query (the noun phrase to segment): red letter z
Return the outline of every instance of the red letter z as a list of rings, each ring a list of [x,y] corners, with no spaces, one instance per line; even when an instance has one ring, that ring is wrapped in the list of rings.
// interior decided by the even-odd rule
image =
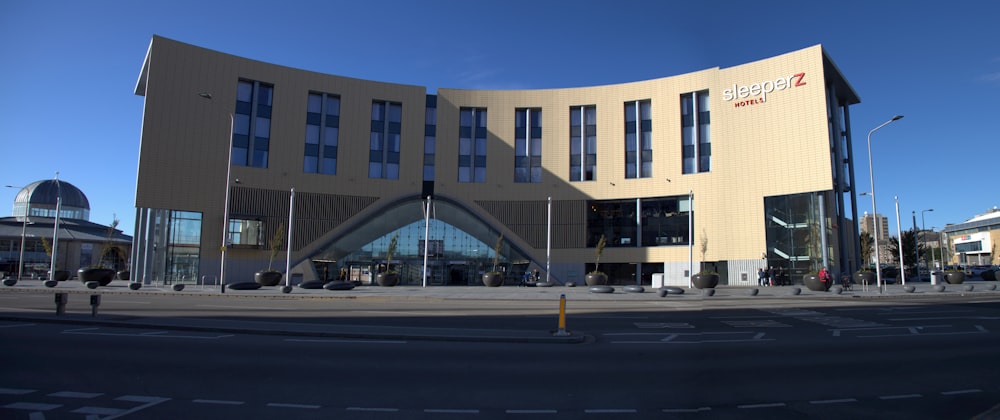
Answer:
[[[796,87],[805,85],[806,83],[802,81],[804,77],[805,73],[803,72],[793,75],[794,76],[792,77],[796,79],[795,85],[792,85]]]

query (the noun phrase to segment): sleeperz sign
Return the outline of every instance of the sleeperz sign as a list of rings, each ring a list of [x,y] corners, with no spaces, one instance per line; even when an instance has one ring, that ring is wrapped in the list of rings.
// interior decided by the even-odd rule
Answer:
[[[722,90],[722,99],[725,101],[736,101],[733,106],[738,107],[757,104],[766,102],[768,94],[806,85],[805,78],[805,71],[788,76],[751,84],[749,85],[739,85],[734,83],[731,88]]]

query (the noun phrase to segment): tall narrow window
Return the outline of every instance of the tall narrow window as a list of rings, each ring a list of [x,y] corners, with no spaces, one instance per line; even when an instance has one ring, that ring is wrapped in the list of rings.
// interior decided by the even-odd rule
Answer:
[[[570,108],[570,181],[577,181],[594,180],[596,176],[596,144],[597,140],[596,133],[596,106],[576,106]]]
[[[517,109],[515,117],[515,182],[532,183],[542,183],[542,170],[541,161],[542,141],[541,137],[542,127],[542,109]]]
[[[652,141],[651,104],[649,100],[635,101],[625,103],[625,178],[647,178],[652,177]]]
[[[238,165],[266,168],[268,164],[270,133],[271,112],[273,96],[273,86],[256,81],[244,80],[238,80],[236,110],[233,116],[232,163]]]
[[[473,183],[485,183],[486,174],[487,142],[487,108],[463,108],[460,111],[459,144],[458,182]]]
[[[436,136],[437,110],[437,95],[427,95],[426,101],[425,122],[425,141],[424,146],[423,181],[434,181],[435,177]]]
[[[681,95],[682,143],[682,163],[683,173],[687,174],[703,172],[709,172],[711,168],[711,150],[709,92],[705,90]]]
[[[311,93],[308,97],[306,121],[306,127],[305,148],[303,166],[303,171],[309,173],[336,174],[338,146],[340,100],[338,96],[321,93]]]
[[[399,179],[401,122],[402,104],[383,101],[374,101],[372,105],[369,165],[369,178]]]

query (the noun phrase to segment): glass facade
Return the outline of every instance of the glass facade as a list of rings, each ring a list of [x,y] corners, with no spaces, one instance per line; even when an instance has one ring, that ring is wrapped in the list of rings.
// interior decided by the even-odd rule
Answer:
[[[606,239],[606,247],[626,247],[688,245],[690,240],[688,233],[689,217],[693,218],[689,199],[687,195],[671,197],[657,197],[636,199],[596,200],[588,203],[589,211],[587,217],[587,247],[595,247],[602,234]]]
[[[542,148],[542,110],[538,108],[515,110],[515,157],[514,182],[537,183],[542,182],[542,164],[541,160]]]
[[[681,95],[682,156],[682,173],[689,174],[711,171],[710,105],[707,91],[701,91]]]
[[[483,108],[463,108],[460,111],[459,131],[458,182],[467,183],[486,183],[487,148],[487,110]]]
[[[273,93],[273,86],[256,81],[240,80],[237,87],[236,109],[233,115],[232,163],[237,165],[267,168],[270,138],[270,129]]]
[[[570,181],[587,181],[596,179],[597,154],[597,121],[596,106],[591,105],[570,107]]]
[[[625,178],[647,178],[652,177],[652,164],[653,158],[652,143],[651,103],[649,100],[625,102],[625,170]]]
[[[821,220],[824,215],[833,213],[821,210],[823,191],[799,194],[765,197],[764,199],[767,252],[767,265],[782,268],[791,275],[791,280],[798,281],[804,273],[818,271],[823,264],[824,258],[823,244],[827,243],[827,261],[838,261],[833,248],[831,222]],[[841,267],[830,267],[835,274]]]
[[[434,181],[435,177],[436,134],[437,116],[437,97],[434,95],[427,95],[425,114],[424,160],[423,161],[423,181]]]
[[[262,221],[258,220],[246,220],[233,218],[229,220],[228,240],[230,244],[236,246],[255,247],[259,247],[263,245],[262,231]]]
[[[309,93],[307,105],[305,148],[303,166],[303,172],[336,175],[339,135],[340,97],[323,93]]]
[[[402,104],[393,102],[375,101],[372,103],[369,163],[369,178],[399,179]]]

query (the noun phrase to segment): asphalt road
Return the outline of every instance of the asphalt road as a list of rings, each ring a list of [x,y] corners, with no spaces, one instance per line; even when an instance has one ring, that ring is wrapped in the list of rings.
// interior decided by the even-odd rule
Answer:
[[[1000,365],[994,361],[1000,340],[1000,305],[993,296],[935,301],[883,302],[844,305],[806,300],[778,305],[765,302],[712,309],[660,301],[618,302],[570,302],[567,325],[583,342],[447,341],[415,339],[404,332],[436,327],[455,332],[487,330],[527,332],[553,329],[556,319],[550,302],[416,300],[330,301],[253,299],[245,302],[207,297],[104,296],[98,317],[91,317],[83,296],[75,296],[64,318],[49,316],[52,296],[0,295],[0,359],[5,361],[0,378],[0,418],[364,418],[387,419],[446,418],[971,418],[1000,404]],[[191,322],[289,326],[307,324],[321,328],[348,324],[367,329],[394,327],[399,337],[364,338],[255,329],[175,328],[177,324],[154,325],[150,320],[180,318]]]

